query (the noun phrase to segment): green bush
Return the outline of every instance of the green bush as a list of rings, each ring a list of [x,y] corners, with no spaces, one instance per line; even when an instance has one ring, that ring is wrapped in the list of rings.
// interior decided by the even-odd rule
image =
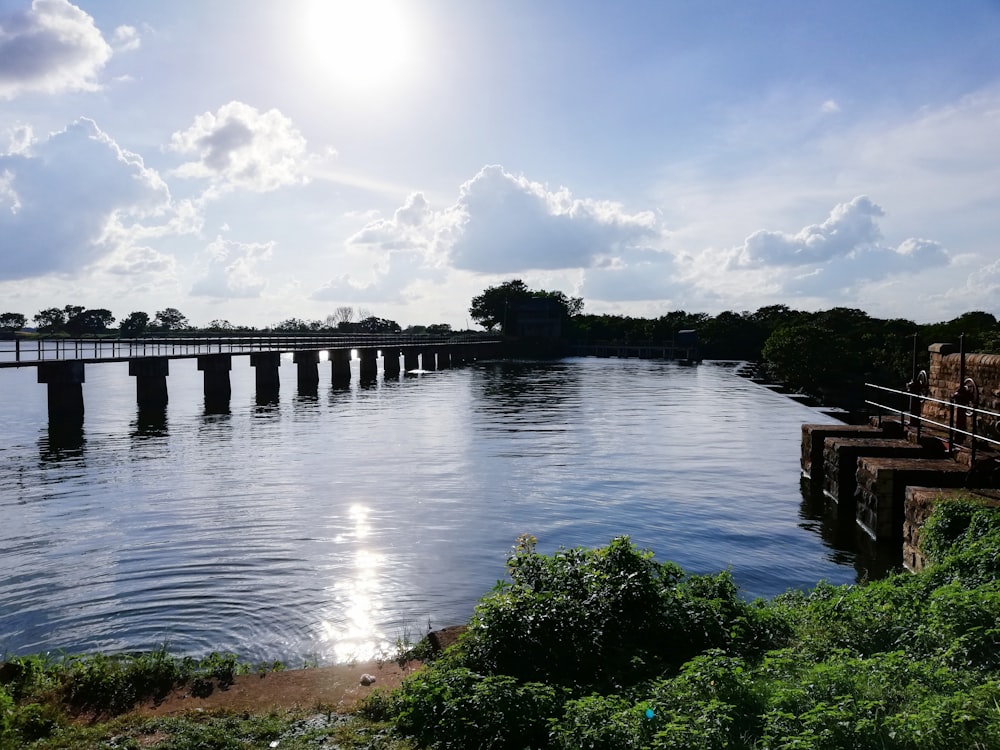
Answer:
[[[396,701],[396,723],[400,731],[434,747],[449,748],[508,748],[541,747],[547,744],[549,718],[560,713],[566,695],[556,688],[538,683],[521,683],[509,676],[483,676],[464,668],[441,669],[432,667],[416,674],[405,683]]]
[[[592,695],[569,701],[565,705],[563,716],[557,721],[552,722],[551,739],[554,747],[570,750],[585,748],[593,750],[628,750],[647,747],[652,737],[652,722],[646,711],[653,711],[649,704],[643,703],[637,704],[622,696]]]
[[[685,577],[679,565],[654,561],[651,553],[636,549],[625,536],[600,549],[561,549],[549,557],[535,552],[532,540],[520,543],[508,561],[511,582],[502,582],[478,604],[463,641],[464,666],[483,673],[509,675],[523,681],[541,681],[567,686],[579,692],[615,690],[677,669],[689,659],[707,649],[738,647],[761,649],[773,636],[774,621],[760,616],[739,598],[730,574]]]
[[[0,686],[0,747],[7,747],[12,745],[14,740],[14,724],[15,704],[14,700],[4,687]]]

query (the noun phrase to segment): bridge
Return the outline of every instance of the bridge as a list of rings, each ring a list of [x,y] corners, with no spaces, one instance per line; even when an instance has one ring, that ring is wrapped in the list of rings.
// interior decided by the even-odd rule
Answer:
[[[196,336],[79,339],[57,338],[20,339],[0,342],[0,368],[35,367],[39,383],[47,386],[49,422],[81,422],[84,414],[83,387],[86,366],[128,361],[130,375],[136,378],[137,402],[140,408],[163,408],[168,402],[167,380],[170,360],[196,358],[198,370],[203,372],[206,409],[213,410],[227,407],[231,396],[230,373],[234,357],[246,356],[254,369],[258,398],[275,399],[279,390],[279,370],[282,355],[291,353],[300,387],[316,387],[319,382],[319,366],[324,352],[331,365],[331,381],[336,386],[350,383],[352,354],[357,351],[359,382],[375,382],[381,358],[383,377],[398,377],[402,371],[445,369],[499,353],[501,338],[489,335],[417,336],[382,334],[326,334],[320,335]]]

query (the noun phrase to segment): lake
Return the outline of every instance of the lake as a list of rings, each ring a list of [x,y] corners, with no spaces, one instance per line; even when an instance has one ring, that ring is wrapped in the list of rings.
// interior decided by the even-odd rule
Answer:
[[[225,649],[247,660],[341,662],[380,654],[397,641],[468,619],[477,599],[505,575],[505,559],[519,534],[533,534],[544,553],[562,546],[601,545],[620,534],[697,574],[730,568],[745,597],[768,596],[825,580],[844,584],[866,574],[866,562],[824,520],[800,487],[800,424],[835,420],[709,362],[693,368],[662,361],[581,358],[547,362],[489,362],[359,387],[333,388],[324,362],[318,391],[298,392],[291,359],[284,361],[280,399],[258,405],[248,358],[234,357],[230,413],[205,414],[202,381],[193,359],[170,362],[168,409],[155,415],[137,413],[134,382],[125,363],[87,366],[84,392],[86,415],[83,431],[49,431],[45,387],[36,383],[34,368],[0,370],[4,396],[0,405],[0,652],[152,649],[166,643],[173,653],[198,656]]]

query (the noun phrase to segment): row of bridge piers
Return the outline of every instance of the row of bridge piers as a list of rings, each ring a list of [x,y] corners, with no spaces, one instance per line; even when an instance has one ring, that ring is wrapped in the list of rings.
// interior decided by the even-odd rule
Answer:
[[[487,353],[483,345],[439,346],[434,349],[409,347],[312,350],[297,350],[292,352],[299,388],[309,389],[317,387],[320,381],[319,366],[324,351],[331,366],[331,379],[334,386],[348,386],[352,378],[352,351],[358,353],[358,380],[363,384],[377,381],[381,359],[383,378],[398,378],[402,372],[441,370],[471,362]],[[37,363],[37,381],[47,386],[49,422],[72,422],[82,420],[84,413],[83,385],[85,381],[85,360],[64,360]],[[165,407],[168,402],[167,380],[171,360],[181,357],[150,356],[128,359],[129,375],[135,378],[137,403],[140,409]],[[202,372],[206,406],[228,405],[231,395],[230,375],[233,357],[242,354],[214,353],[196,355],[197,369]],[[276,398],[280,389],[279,369],[283,358],[280,351],[249,352],[250,365],[254,368],[258,400]]]

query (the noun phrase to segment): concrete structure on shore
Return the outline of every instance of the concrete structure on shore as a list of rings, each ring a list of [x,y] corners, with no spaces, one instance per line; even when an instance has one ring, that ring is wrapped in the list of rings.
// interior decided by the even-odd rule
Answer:
[[[948,343],[930,346],[930,367],[911,382],[905,391],[872,386],[877,392],[868,403],[881,413],[866,425],[802,425],[802,475],[816,493],[822,492],[834,517],[840,522],[855,525],[862,535],[879,544],[898,545],[903,565],[912,570],[920,570],[926,562],[919,548],[920,527],[937,502],[963,495],[992,506],[1000,503],[1000,355],[965,354]]]

